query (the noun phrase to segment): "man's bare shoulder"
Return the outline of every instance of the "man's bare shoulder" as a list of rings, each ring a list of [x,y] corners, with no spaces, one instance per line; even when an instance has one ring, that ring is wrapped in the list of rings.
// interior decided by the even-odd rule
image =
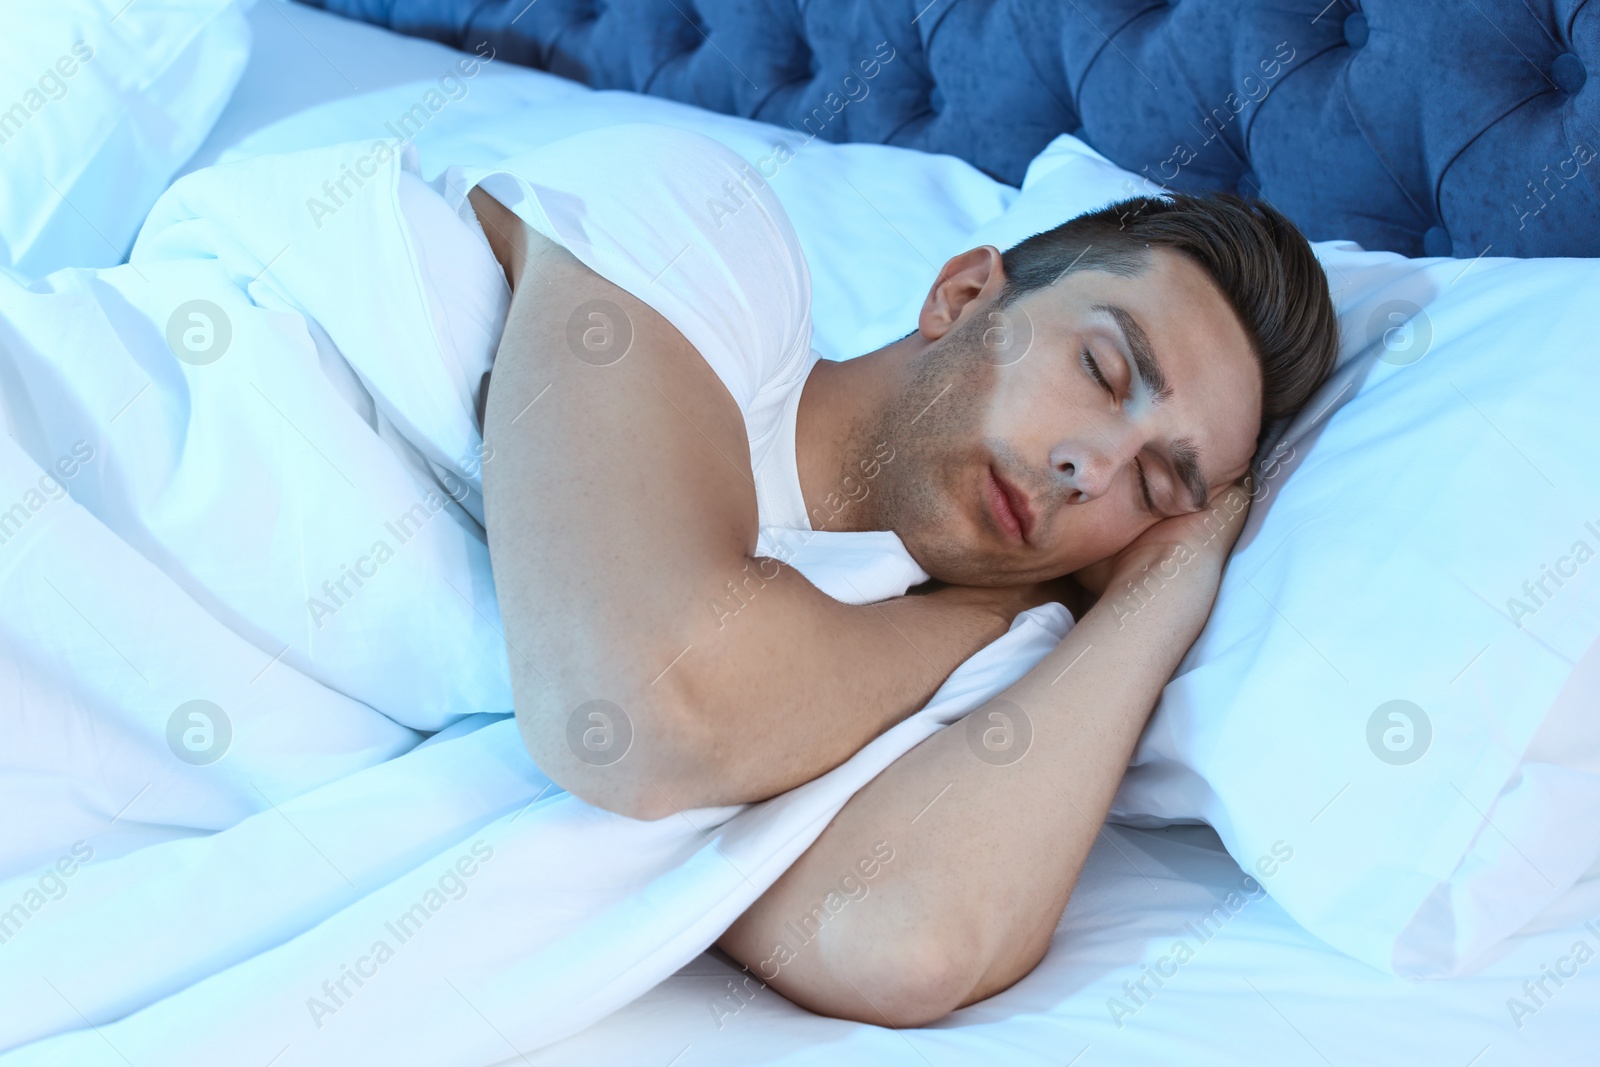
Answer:
[[[754,548],[758,516],[745,426],[740,407],[709,364],[672,324],[647,303],[589,268],[566,248],[537,231],[488,193],[476,188],[468,195],[513,291],[502,341],[482,391],[485,438],[508,435],[534,443],[542,467],[539,490],[558,494],[583,487],[598,494],[609,488],[610,507],[593,518],[617,528],[619,502],[627,501],[628,526],[656,530],[667,551],[679,537],[686,556],[710,546],[747,552]],[[656,527],[667,514],[680,520],[667,535]],[[497,428],[492,414],[496,406],[508,416]],[[517,496],[535,491],[533,482],[517,486]],[[488,509],[493,542],[494,509]]]
[[[510,209],[480,187],[474,187],[467,196],[493,252],[506,274],[508,281],[514,292],[529,261],[551,255],[571,256],[566,249],[531,227]]]

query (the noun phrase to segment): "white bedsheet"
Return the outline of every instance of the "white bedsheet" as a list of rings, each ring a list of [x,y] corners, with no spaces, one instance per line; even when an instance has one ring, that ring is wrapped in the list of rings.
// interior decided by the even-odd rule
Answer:
[[[1480,974],[1441,981],[1400,979],[1380,972],[1318,941],[1269,898],[1254,892],[1209,827],[1148,830],[1108,825],[1092,851],[1048,953],[1037,969],[1010,989],[928,1027],[899,1031],[816,1016],[791,1004],[712,951],[618,1012],[574,1037],[523,1058],[508,1056],[499,1067],[789,1067],[825,1063],[833,1067],[1020,1065],[1027,1067],[1236,1067],[1246,1064],[1297,1067],[1588,1067],[1600,1032],[1600,864],[1560,902],[1498,948]],[[1524,983],[1543,979],[1549,996],[1526,993]],[[1234,892],[1237,911],[1212,912]],[[1559,967],[1569,975],[1558,982],[1544,977]],[[1143,979],[1148,993],[1124,987]],[[1193,954],[1181,964],[1180,940]]]
[[[358,1024],[343,1062],[470,1062],[465,1050],[510,1064],[1008,1064],[1186,1064],[1590,1064],[1600,1010],[1600,964],[1591,959],[1536,1001],[1522,987],[1546,968],[1572,968],[1575,943],[1600,951],[1598,870],[1501,948],[1479,975],[1445,982],[1404,981],[1380,974],[1314,940],[1268,898],[1251,901],[1118,1029],[1107,1001],[1161,959],[1243,876],[1206,828],[1143,831],[1110,825],[1094,850],[1046,961],[1016,987],[927,1029],[897,1032],[809,1015],[766,990],[740,1008],[728,963],[710,952],[590,1028],[538,1051],[508,1028],[519,1014],[475,995],[496,969],[489,955],[474,969],[432,971],[425,996],[395,994],[438,961],[427,943],[468,925],[479,907],[526,913],[526,884],[547,869],[501,843],[562,798],[545,792],[500,715],[470,717],[418,749],[419,733],[287,664],[277,645],[236,632],[174,579],[70,500],[52,498],[29,520],[32,560],[52,563],[26,592],[31,613],[12,612],[0,661],[30,664],[71,656],[58,674],[6,672],[10,707],[64,706],[93,716],[93,729],[69,728],[52,737],[24,714],[33,759],[69,761],[78,781],[52,798],[37,778],[15,775],[15,734],[1,744],[0,804],[31,816],[0,827],[0,854],[18,861],[0,872],[0,911],[39,890],[28,936],[0,942],[0,1000],[6,1036],[61,1030],[66,1037],[0,1058],[0,1063],[166,1063],[216,1037],[229,1001],[255,1002],[309,977],[306,999],[357,962],[390,919],[424,897],[460,859],[474,872],[403,949],[324,1024]],[[363,89],[433,78],[455,52],[306,9],[260,0],[253,67],[195,165],[210,161],[274,118]],[[178,700],[217,694],[221,678],[246,696],[233,755],[207,769],[176,766],[159,729]],[[275,1042],[229,1044],[208,1063],[306,1063],[292,1033],[272,1031]],[[142,379],[111,375],[95,415],[117,427],[152,397]],[[43,868],[61,858],[34,829],[50,828],[91,841],[95,859],[42,886]],[[396,1024],[423,1013],[432,1037],[451,1046],[442,1057],[429,1046],[384,1058]],[[263,962],[143,1013],[128,1014],[221,965],[254,954]],[[1,462],[5,507],[36,486],[38,474],[10,451]],[[896,236],[936,261],[958,228],[947,224]],[[292,935],[371,890],[345,927],[329,923],[297,947]],[[277,151],[365,135],[362,130],[301,144],[284,128],[254,141]],[[703,872],[728,871],[715,835],[692,855]],[[517,92],[583,91],[516,69]],[[138,610],[106,617],[92,610],[109,586]],[[0,591],[15,598],[20,570],[0,545]],[[284,425],[274,447],[298,447],[308,469],[323,462]],[[864,186],[897,224],[916,198],[895,202]],[[564,970],[517,971],[517,978],[559,986]],[[145,652],[184,659],[182,672],[155,671]],[[174,838],[115,872],[107,860]],[[324,109],[343,122],[360,121],[354,100]],[[142,692],[124,724],[106,712]],[[562,887],[577,901],[592,895],[577,877]],[[486,863],[470,847],[480,838],[496,850]],[[488,947],[508,959],[520,949],[497,941]],[[191,932],[179,947],[163,935],[174,928]],[[119,466],[119,478],[154,477]],[[167,773],[141,773],[159,759]]]
[[[853,792],[904,751],[1009,685],[1051,649],[1072,622],[1060,604],[1036,608],[951,676],[929,704],[825,776],[760,805],[697,810],[649,823],[600,812],[553,788],[531,763],[510,717],[508,669],[482,531],[457,501],[480,489],[483,452],[470,395],[444,359],[396,197],[402,156],[375,161],[362,142],[207,169],[180,181],[157,203],[126,266],[57,273],[27,288],[0,278],[5,438],[0,440],[0,491],[22,510],[0,549],[0,662],[7,663],[18,712],[0,721],[0,782],[31,821],[0,838],[0,909],[12,908],[0,981],[0,1063],[216,1063],[239,1056],[284,1064],[404,1064],[475,1067],[499,1056],[502,1037],[528,1051],[577,1030],[638,995],[707,947],[811,842]],[[784,557],[823,588],[859,602],[904,593],[903,551],[892,534],[817,533]],[[348,167],[365,180],[332,214],[306,210],[307,198]],[[81,843],[71,874],[47,870]]]

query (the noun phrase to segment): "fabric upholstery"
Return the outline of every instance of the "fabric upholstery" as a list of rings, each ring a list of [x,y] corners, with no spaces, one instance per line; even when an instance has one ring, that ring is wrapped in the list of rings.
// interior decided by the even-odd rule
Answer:
[[[1220,188],[1266,197],[1316,240],[1341,238],[1409,255],[1600,256],[1600,57],[1600,2],[1580,0],[967,0],[312,0],[329,10],[471,50],[487,41],[500,58],[545,69],[600,88],[641,91],[782,125],[828,140],[882,142],[955,155],[1015,185],[1030,159],[1060,132],[1074,133],[1118,164],[1187,193]]]

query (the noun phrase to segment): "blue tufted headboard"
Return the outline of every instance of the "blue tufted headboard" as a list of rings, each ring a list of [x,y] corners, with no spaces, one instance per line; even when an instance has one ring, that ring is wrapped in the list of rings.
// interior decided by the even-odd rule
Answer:
[[[1600,0],[1246,0],[561,0],[309,0],[329,10],[471,50],[486,40],[505,58],[603,88],[637,90],[815,133],[830,140],[882,142],[959,156],[1005,182],[1019,184],[1028,161],[1060,132],[1072,132],[1120,165],[1185,192],[1227,188],[1270,199],[1314,240],[1341,238],[1410,255],[1600,256],[1600,75],[1600,4]]]

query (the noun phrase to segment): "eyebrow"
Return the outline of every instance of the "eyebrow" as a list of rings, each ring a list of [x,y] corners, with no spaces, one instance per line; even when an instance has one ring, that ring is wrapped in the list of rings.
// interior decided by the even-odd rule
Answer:
[[[1112,304],[1095,304],[1091,310],[1102,312],[1111,316],[1121,330],[1126,347],[1130,350],[1136,372],[1152,395],[1154,404],[1159,404],[1172,396],[1172,390],[1150,344],[1148,336],[1132,314],[1120,306]]]
[[[1197,510],[1203,509],[1207,506],[1209,497],[1208,488],[1200,470],[1198,453],[1190,439],[1180,438],[1172,443],[1169,449],[1171,461],[1177,475],[1188,489]]]
[[[1117,324],[1132,358],[1135,371],[1151,394],[1153,404],[1159,404],[1171,397],[1173,391],[1156,356],[1146,333],[1130,312],[1116,304],[1095,304],[1092,310],[1108,314]],[[1169,445],[1169,459],[1174,470],[1189,492],[1197,510],[1206,508],[1209,498],[1208,488],[1200,469],[1199,454],[1190,438],[1180,438]]]

